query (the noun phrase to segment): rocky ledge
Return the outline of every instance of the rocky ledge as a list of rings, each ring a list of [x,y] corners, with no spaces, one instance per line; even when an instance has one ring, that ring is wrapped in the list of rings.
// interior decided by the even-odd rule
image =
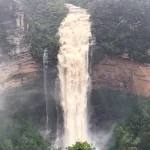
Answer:
[[[120,90],[124,91],[128,93],[132,93],[148,97],[150,96],[150,64],[143,64],[134,62],[127,59],[112,57],[107,57],[105,58],[92,68],[92,79],[93,89],[102,88],[111,88],[115,90]]]

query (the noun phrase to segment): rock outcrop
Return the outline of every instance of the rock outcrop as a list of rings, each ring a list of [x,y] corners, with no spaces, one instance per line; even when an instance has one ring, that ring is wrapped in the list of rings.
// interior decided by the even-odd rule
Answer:
[[[10,88],[17,87],[27,84],[25,83],[29,83],[35,79],[38,79],[40,74],[40,66],[33,60],[28,51],[24,51],[26,52],[22,52],[16,56],[15,56],[11,59],[7,61],[1,63],[0,66],[0,93],[1,93],[7,89]]]
[[[30,55],[29,49],[29,45],[28,44],[24,44],[24,40],[25,32],[27,25],[25,19],[24,10],[23,12],[22,4],[17,0],[6,0],[1,5],[2,8],[5,7],[5,10],[2,9],[0,10],[2,15],[0,15],[0,40],[1,38],[0,47],[0,94],[4,91],[9,88],[21,86],[27,83],[30,83],[30,81],[38,78],[40,73],[40,66],[34,61]]]
[[[96,65],[93,67],[92,72],[92,77],[93,89],[98,88],[111,88],[115,90],[120,90],[124,91],[128,93],[132,93],[148,97],[150,96],[150,64],[142,64],[131,61],[127,59],[112,57],[106,57]]]

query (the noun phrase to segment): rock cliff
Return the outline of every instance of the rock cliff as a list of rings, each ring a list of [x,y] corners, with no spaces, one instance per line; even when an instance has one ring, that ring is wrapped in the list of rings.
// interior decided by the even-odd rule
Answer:
[[[24,43],[24,37],[27,27],[25,15],[23,10],[22,5],[19,0],[2,0],[0,3],[0,62],[0,95],[4,91],[9,88],[18,87],[29,83],[35,79],[41,78],[41,67],[33,59],[30,55],[29,50],[29,45]],[[120,58],[114,57],[106,57],[97,64],[93,66],[91,72],[93,89],[100,88],[111,88],[116,90],[120,90],[124,91],[128,93],[134,93],[140,95],[146,96],[150,96],[150,64],[142,64],[131,61],[127,59]]]
[[[150,64],[142,64],[131,61],[127,59],[112,57],[107,57],[105,58],[92,68],[92,79],[93,89],[98,88],[111,88],[115,90],[120,90],[124,91],[128,93],[134,93],[139,95],[146,96],[146,97],[150,96]]]
[[[14,0],[7,0],[1,2],[1,6],[0,12],[1,10],[0,21],[0,51],[0,93],[9,88],[21,86],[27,83],[31,83],[29,82],[34,79],[39,77],[40,71],[40,66],[34,61],[30,55],[29,50],[29,45],[25,44],[24,43],[24,37],[26,30],[27,25],[25,20],[25,16],[23,10],[22,5],[20,1]]]

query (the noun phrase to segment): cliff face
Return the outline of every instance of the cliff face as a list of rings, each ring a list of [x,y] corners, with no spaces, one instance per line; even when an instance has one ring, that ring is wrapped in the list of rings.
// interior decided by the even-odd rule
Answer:
[[[93,89],[98,88],[111,88],[115,90],[120,90],[124,91],[128,93],[134,93],[139,95],[146,96],[146,97],[150,96],[150,64],[144,64],[136,63],[126,59],[120,58],[110,57],[106,57],[108,58],[105,58],[92,68],[92,77]]]
[[[0,62],[0,95],[4,91],[9,88],[18,87],[29,83],[35,79],[41,78],[41,67],[34,61],[30,55],[29,50],[29,45],[24,44],[24,37],[27,27],[25,16],[22,6],[19,0],[1,0],[0,3]],[[91,73],[92,79],[93,89],[100,88],[111,88],[116,90],[120,90],[124,91],[128,93],[134,93],[140,95],[146,96],[150,96],[150,65],[146,64],[135,63],[135,62],[125,59],[113,57],[106,57],[96,65],[93,66]]]
[[[37,79],[39,75],[40,71],[39,66],[32,58],[30,55],[29,50],[29,45],[25,44],[24,45],[24,40],[25,30],[27,26],[26,24],[25,17],[23,10],[22,5],[20,1],[14,0],[5,0],[1,5],[2,8],[0,9],[1,13],[0,18],[0,40],[1,38],[0,47],[0,93],[9,88],[21,86],[27,83],[30,83],[30,81],[36,78]]]
[[[27,84],[25,83],[29,83],[35,79],[39,78],[40,70],[38,65],[32,59],[28,52],[29,51],[26,51],[21,53],[9,60],[0,64],[0,93],[1,93],[7,89],[10,88],[17,87]]]

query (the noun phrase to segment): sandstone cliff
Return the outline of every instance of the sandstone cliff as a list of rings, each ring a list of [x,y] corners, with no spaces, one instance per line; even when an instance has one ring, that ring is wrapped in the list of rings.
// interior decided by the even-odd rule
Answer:
[[[142,64],[131,61],[127,59],[112,57],[107,57],[105,58],[92,68],[92,80],[93,88],[111,88],[117,90],[122,90],[128,93],[133,93],[144,96],[150,96],[150,64]]]
[[[9,88],[21,86],[39,77],[40,72],[40,68],[38,64],[34,61],[30,55],[29,50],[29,45],[25,44],[24,43],[24,38],[26,26],[25,16],[23,10],[22,5],[20,1],[14,0],[6,0],[1,5],[2,9],[0,11],[3,11],[3,15],[1,12],[0,19],[0,40],[1,38],[0,47],[0,93]],[[3,10],[3,7],[5,7],[5,10]]]
[[[5,8],[6,10],[0,14],[0,73],[0,95],[4,91],[9,88],[18,87],[29,83],[35,79],[41,78],[41,67],[34,61],[30,55],[29,50],[29,45],[23,43],[24,37],[26,30],[27,26],[25,18],[25,15],[23,11],[22,4],[17,0],[6,0]],[[117,90],[122,90],[128,93],[134,93],[140,95],[146,96],[150,96],[150,64],[142,64],[131,61],[127,59],[112,57],[106,57],[96,65],[93,66],[91,72],[93,88],[111,88]]]

